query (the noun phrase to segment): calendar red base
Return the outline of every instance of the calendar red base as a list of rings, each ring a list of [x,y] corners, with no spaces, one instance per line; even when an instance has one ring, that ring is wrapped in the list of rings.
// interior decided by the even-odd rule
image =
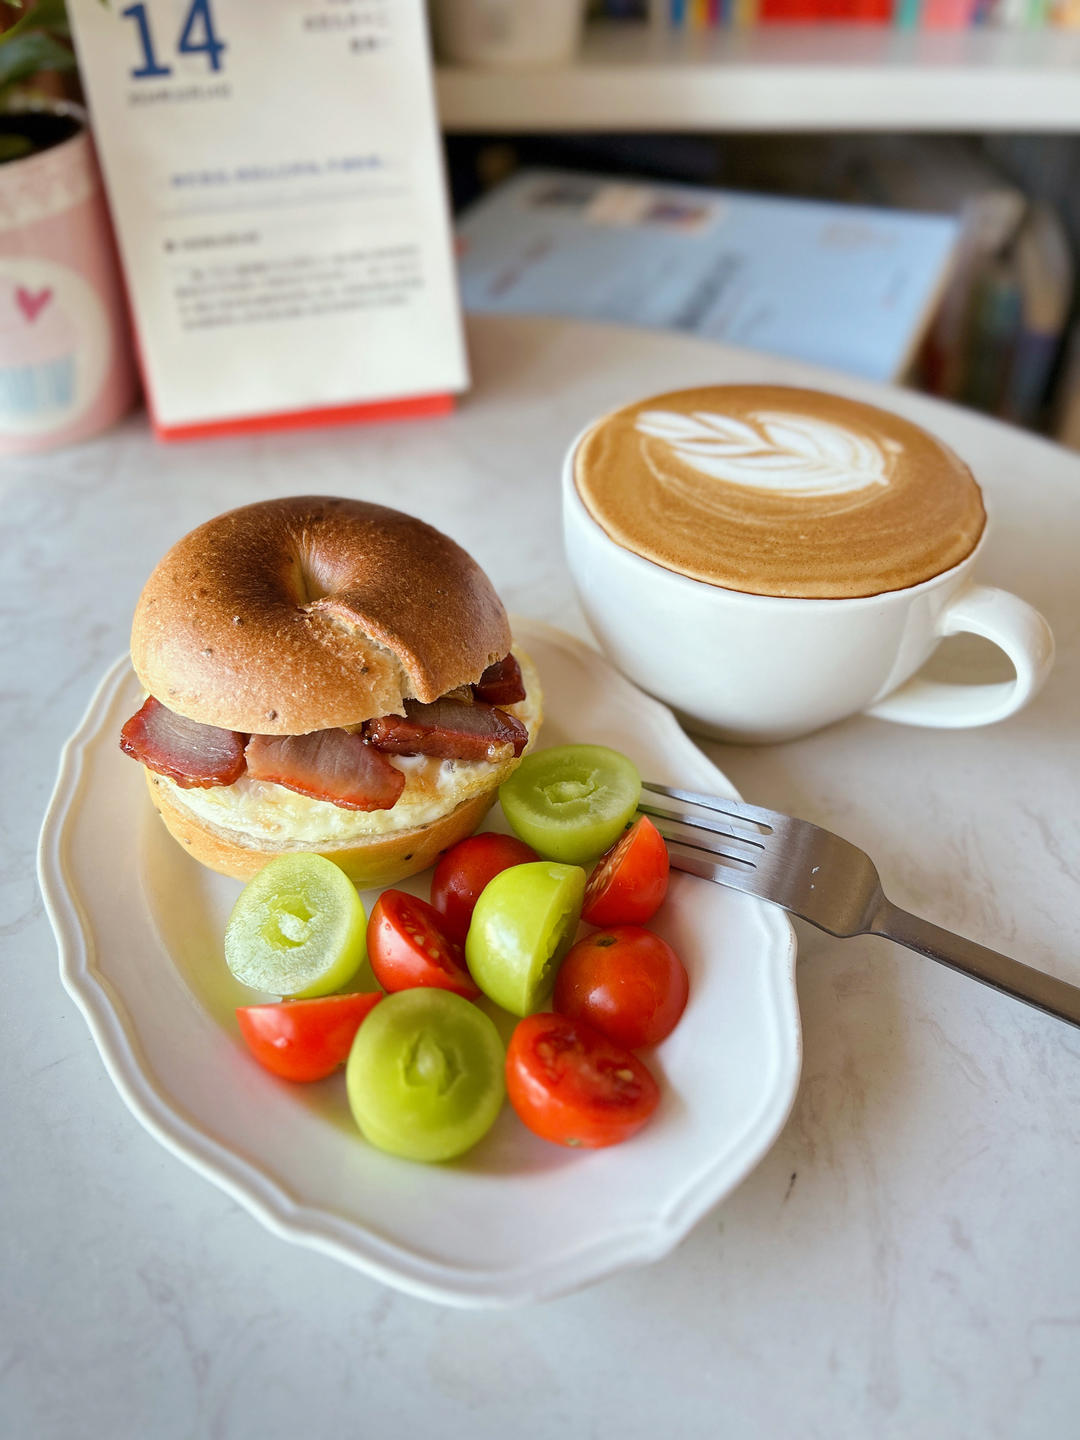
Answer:
[[[454,397],[449,394],[429,395],[382,401],[227,419],[183,425],[163,425],[152,416],[155,433],[160,440],[175,441],[303,428],[310,428],[429,416],[450,412],[454,405]]]

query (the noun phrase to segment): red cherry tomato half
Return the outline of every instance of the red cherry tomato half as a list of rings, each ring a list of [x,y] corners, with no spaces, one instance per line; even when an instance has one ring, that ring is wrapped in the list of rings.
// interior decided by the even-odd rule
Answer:
[[[388,889],[382,893],[372,910],[367,929],[367,940],[370,963],[377,980],[389,993],[422,986],[445,989],[471,1000],[479,997],[479,989],[468,972],[460,948],[446,936],[440,914],[427,902],[400,890]]]
[[[241,1007],[236,1010],[240,1031],[254,1057],[266,1068],[284,1079],[300,1082],[315,1081],[326,1077],[346,1061],[359,1026],[382,997],[381,992],[346,994]]]
[[[465,839],[446,852],[436,866],[432,879],[431,903],[441,916],[443,931],[454,941],[464,945],[476,900],[490,880],[507,868],[540,859],[535,850],[516,837],[492,833],[483,833]]]
[[[645,923],[655,914],[666,894],[669,876],[669,857],[663,838],[648,816],[641,816],[633,825],[598,862],[588,882],[582,917],[586,922],[601,926]]]
[[[656,1109],[660,1095],[656,1081],[639,1059],[582,1021],[551,1013],[536,1013],[518,1022],[507,1050],[506,1071],[508,1097],[521,1120],[538,1136],[562,1145],[598,1148],[624,1141],[642,1127]]]
[[[564,960],[556,980],[553,1003],[557,1011],[572,1018],[585,1020],[614,1042],[630,1049],[658,1043],[669,1035],[685,1009],[689,987],[687,972],[675,951],[661,937],[641,927],[628,925],[598,931],[575,943]]]

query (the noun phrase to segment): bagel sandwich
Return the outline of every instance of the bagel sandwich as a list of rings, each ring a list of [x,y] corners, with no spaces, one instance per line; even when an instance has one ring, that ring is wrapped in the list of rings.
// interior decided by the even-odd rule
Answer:
[[[217,516],[185,536],[160,560],[139,597],[132,626],[131,659],[146,699],[121,729],[121,749],[144,767],[152,799],[169,831],[195,859],[221,873],[247,880],[276,855],[304,850],[326,855],[362,887],[390,885],[431,865],[445,849],[474,831],[539,730],[542,700],[536,669],[513,641],[506,612],[485,573],[459,545],[419,519],[380,505],[329,496],[262,501]]]

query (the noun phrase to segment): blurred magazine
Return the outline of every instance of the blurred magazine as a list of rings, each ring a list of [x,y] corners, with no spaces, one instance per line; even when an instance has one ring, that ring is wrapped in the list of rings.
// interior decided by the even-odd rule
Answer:
[[[954,217],[605,177],[558,170],[525,170],[476,203],[458,220],[462,294],[467,309],[556,315],[668,328],[802,359],[879,380],[902,379],[922,339],[947,280],[961,225]]]

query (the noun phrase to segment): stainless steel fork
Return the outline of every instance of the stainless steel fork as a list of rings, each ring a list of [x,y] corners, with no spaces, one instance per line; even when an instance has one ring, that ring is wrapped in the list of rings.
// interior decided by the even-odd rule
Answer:
[[[756,806],[645,782],[639,808],[652,817],[667,841],[672,866],[770,901],[836,937],[879,934],[1069,1023],[1080,1027],[1080,989],[900,909],[885,898],[875,864],[861,849],[816,825]]]

